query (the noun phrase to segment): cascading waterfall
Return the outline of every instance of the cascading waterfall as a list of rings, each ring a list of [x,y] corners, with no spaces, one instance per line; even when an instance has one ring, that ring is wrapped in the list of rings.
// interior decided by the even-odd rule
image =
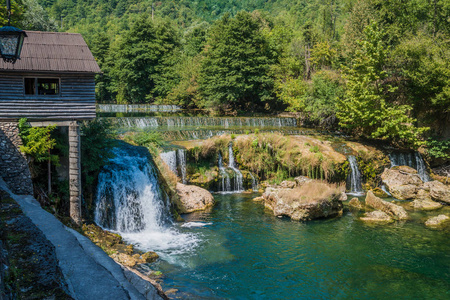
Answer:
[[[185,184],[187,183],[186,176],[186,150],[184,149],[178,149],[177,152],[178,163],[181,175],[182,183]]]
[[[361,174],[358,167],[357,161],[355,156],[350,155],[349,157],[348,155],[348,159],[350,166],[350,171],[349,176],[348,183],[350,183],[350,194],[356,195],[360,195],[364,194],[364,192],[362,188],[361,175]]]
[[[243,191],[243,176],[242,174],[237,167],[237,164],[236,166],[234,155],[232,147],[232,143],[230,143],[229,146],[229,168],[233,170],[235,174],[234,179],[234,191],[237,192]]]
[[[389,156],[391,163],[391,167],[398,166],[408,166],[417,170],[418,174],[422,181],[427,182],[431,180],[428,173],[426,169],[425,163],[420,153],[416,151],[417,152],[393,152],[389,154]]]
[[[129,146],[114,150],[115,158],[111,159],[110,164],[104,167],[99,176],[96,200],[95,215],[95,221],[100,227],[118,232],[126,241],[134,244],[141,249],[155,251],[166,259],[174,261],[170,254],[179,253],[187,253],[196,245],[198,240],[195,235],[182,233],[175,229],[171,219],[169,209],[170,205],[168,197],[159,185],[156,168],[153,163],[144,152],[145,148]]]
[[[221,185],[219,185],[219,191],[222,192],[231,192],[231,185],[230,178],[224,166],[223,165],[223,159],[221,154],[219,153],[218,163],[219,171],[221,178]]]

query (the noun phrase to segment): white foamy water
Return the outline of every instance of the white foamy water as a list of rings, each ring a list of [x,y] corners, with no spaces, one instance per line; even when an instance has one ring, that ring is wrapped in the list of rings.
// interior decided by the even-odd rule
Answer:
[[[182,223],[181,227],[188,228],[202,227],[210,225],[212,225],[212,223],[210,222],[206,223],[200,222],[188,222],[183,224]]]
[[[156,168],[141,149],[131,147],[126,149],[115,149],[115,156],[102,171],[99,176],[95,213],[95,220],[97,224],[105,229],[119,233],[126,242],[136,245],[139,250],[154,251],[164,259],[172,263],[177,263],[177,254],[189,253],[196,247],[200,240],[197,234],[180,232],[174,225],[170,217],[169,200],[166,194],[159,186]]]

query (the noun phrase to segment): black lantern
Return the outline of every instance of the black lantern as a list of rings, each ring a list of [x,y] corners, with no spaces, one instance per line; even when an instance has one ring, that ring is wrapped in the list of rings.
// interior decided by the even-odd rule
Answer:
[[[0,28],[0,55],[5,62],[15,63],[18,58],[19,60],[23,44],[24,39],[27,35],[24,31],[10,25],[10,19],[11,11],[10,0],[7,0],[8,20],[8,26],[3,26],[5,27]]]

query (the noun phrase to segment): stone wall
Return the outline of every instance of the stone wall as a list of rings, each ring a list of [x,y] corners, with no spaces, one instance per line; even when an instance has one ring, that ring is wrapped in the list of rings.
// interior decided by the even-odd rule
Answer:
[[[30,172],[25,155],[18,150],[22,144],[22,140],[19,136],[19,130],[16,122],[0,122],[0,175],[7,184],[11,191],[17,194],[33,194],[33,187]]]

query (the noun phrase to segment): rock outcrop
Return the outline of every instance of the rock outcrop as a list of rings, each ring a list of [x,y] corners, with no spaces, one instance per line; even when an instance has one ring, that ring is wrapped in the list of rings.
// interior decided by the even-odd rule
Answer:
[[[372,190],[375,196],[376,196],[380,198],[387,198],[390,196],[387,193],[380,188],[378,187],[377,187]]]
[[[403,207],[400,206],[390,202],[385,201],[375,196],[372,191],[369,191],[366,196],[365,203],[368,206],[373,208],[384,212],[398,220],[403,220],[408,218],[408,215]]]
[[[442,214],[435,217],[433,217],[429,219],[425,222],[425,225],[429,227],[439,227],[450,221],[450,217]]]
[[[414,201],[411,204],[412,207],[417,210],[433,210],[438,209],[442,207],[442,204],[439,203],[432,200],[429,192],[424,189],[419,189],[416,196]]]
[[[337,216],[342,214],[343,208],[343,204],[339,200],[342,190],[334,185],[318,181],[308,181],[294,188],[280,188],[268,187],[263,195],[264,201],[264,205],[268,208],[272,210],[275,216],[287,216],[294,220],[305,221],[320,218]]]
[[[425,189],[429,190],[430,195],[432,199],[436,201],[448,203],[450,204],[450,188],[442,183],[438,181],[429,181],[431,182],[426,182],[424,185]]]
[[[175,202],[180,213],[189,213],[200,210],[203,210],[210,206],[214,206],[214,198],[210,192],[200,187],[191,185],[185,185],[177,182],[176,190],[179,197]]]
[[[416,170],[410,167],[404,166],[398,166],[390,169],[385,169],[381,176],[383,182],[387,187],[392,196],[398,199],[403,200],[414,199],[419,188],[423,183],[418,174]]]
[[[362,209],[363,209],[363,206],[358,198],[355,197],[351,199],[348,204],[351,208]]]
[[[376,210],[378,211],[374,211],[366,213],[365,213],[363,217],[362,217],[359,219],[366,222],[381,223],[390,223],[394,222],[394,221],[391,216],[382,211],[380,211]]]

